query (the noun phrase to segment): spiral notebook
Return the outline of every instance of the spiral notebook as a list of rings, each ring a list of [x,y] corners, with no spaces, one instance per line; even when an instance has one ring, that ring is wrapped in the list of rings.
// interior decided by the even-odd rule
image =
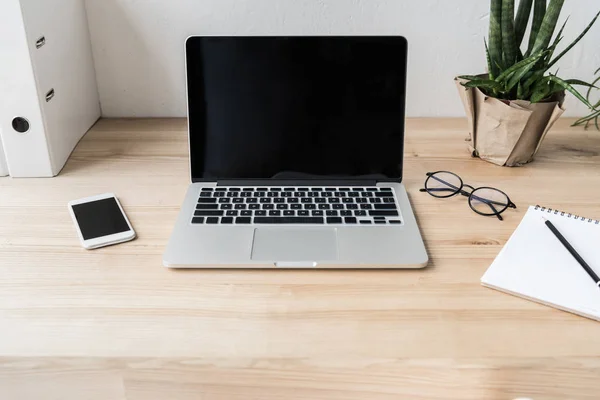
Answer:
[[[582,316],[600,321],[600,289],[585,271],[545,225],[543,218],[552,222],[596,273],[600,274],[600,221],[590,219],[544,207],[530,207],[522,221],[498,256],[481,279],[481,285]]]

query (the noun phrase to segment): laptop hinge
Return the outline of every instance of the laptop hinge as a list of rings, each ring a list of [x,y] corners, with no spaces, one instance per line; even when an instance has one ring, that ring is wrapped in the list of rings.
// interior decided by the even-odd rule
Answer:
[[[244,179],[240,180],[232,179],[228,179],[224,180],[218,180],[217,186],[309,186],[377,186],[377,180],[373,179],[361,179],[357,180],[347,179],[319,179],[301,180],[303,179],[291,180],[265,179],[252,180],[254,179]]]

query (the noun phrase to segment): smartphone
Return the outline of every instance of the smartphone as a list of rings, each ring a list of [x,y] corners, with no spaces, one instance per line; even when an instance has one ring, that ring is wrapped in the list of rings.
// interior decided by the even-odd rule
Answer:
[[[83,247],[87,249],[94,249],[133,240],[136,235],[119,202],[115,195],[111,193],[106,193],[69,202],[67,207],[76,226],[79,238]]]

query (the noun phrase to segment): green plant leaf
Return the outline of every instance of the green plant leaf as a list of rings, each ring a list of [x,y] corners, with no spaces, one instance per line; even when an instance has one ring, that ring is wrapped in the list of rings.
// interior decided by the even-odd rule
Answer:
[[[456,78],[470,81],[473,80],[481,80],[482,78],[478,76],[470,75],[461,75],[463,76],[459,76]]]
[[[533,103],[537,103],[545,99],[549,96],[551,92],[551,88],[547,78],[546,79],[538,81],[532,93],[530,101]]]
[[[572,43],[562,52],[553,60],[552,60],[548,66],[548,69],[552,67],[554,65],[563,57],[585,36],[595,23],[600,15],[600,11],[594,18],[591,22],[582,33],[577,37],[573,43]]]
[[[565,28],[568,22],[570,17],[567,17],[555,39],[552,46],[552,51],[546,56],[545,60],[547,60],[544,64],[548,64],[553,55],[555,50],[560,42],[562,41],[563,37],[562,35]]]
[[[565,0],[550,0],[550,2],[545,15],[536,39],[535,44],[532,50],[532,54],[548,47],[552,38],[554,32]]]
[[[495,89],[497,90],[502,89],[502,85],[499,83],[493,80],[481,79],[477,79],[479,80],[472,80],[462,85],[469,88],[475,88],[475,87],[479,88],[490,89],[492,90]]]
[[[517,87],[517,99],[524,99],[524,93],[523,88],[520,82],[519,83]]]
[[[574,95],[574,96],[588,107],[588,108],[593,109],[593,107],[591,103],[577,91],[574,87],[563,80],[555,76],[550,76],[546,78],[546,79],[559,85],[565,90],[569,92]]]
[[[486,58],[488,69],[489,78],[492,80],[496,79],[495,78],[494,69],[492,66],[492,62],[491,59],[487,42],[484,37],[484,42],[486,53]]]
[[[591,89],[595,88],[596,89],[600,89],[594,85],[597,81],[593,84],[588,83],[577,79],[568,79],[570,80],[565,80],[565,82],[571,85],[574,85],[585,86]]]
[[[533,5],[533,0],[521,0],[518,9],[517,14],[514,25],[515,25],[515,32],[516,42],[517,46],[520,46],[523,40],[527,27]]]
[[[540,51],[533,55],[515,64],[511,67],[502,72],[502,74],[496,78],[496,82],[501,82],[507,79],[513,74],[518,71],[522,68],[529,66],[531,64],[535,65],[539,59],[548,51],[546,50],[544,51]]]
[[[526,53],[525,52],[525,57],[528,57],[532,52],[545,15],[546,11],[547,0],[535,0],[534,7],[534,11],[532,27],[530,35],[528,49]]]
[[[503,62],[502,57],[503,57],[502,40],[501,20],[502,12],[502,0],[491,0],[490,22],[489,31],[489,52],[491,60],[492,69],[490,72],[496,77],[502,69]]]
[[[515,0],[503,0],[502,5],[502,16],[501,20],[502,38],[502,43],[506,66],[513,65],[517,60],[517,55],[518,51],[515,34],[514,19],[515,16],[514,11],[514,6]]]

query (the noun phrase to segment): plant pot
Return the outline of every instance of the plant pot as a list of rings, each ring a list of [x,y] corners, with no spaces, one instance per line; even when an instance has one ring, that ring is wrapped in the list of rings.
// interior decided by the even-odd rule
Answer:
[[[472,156],[480,158],[484,160],[501,166],[514,167],[524,165],[532,161],[548,131],[564,112],[563,105],[565,96],[564,91],[548,101],[533,104],[527,101],[521,100],[510,101],[497,99],[486,95],[477,88],[467,88],[461,85],[467,81],[456,78],[456,83],[468,118],[469,130],[469,136],[467,140]]]

